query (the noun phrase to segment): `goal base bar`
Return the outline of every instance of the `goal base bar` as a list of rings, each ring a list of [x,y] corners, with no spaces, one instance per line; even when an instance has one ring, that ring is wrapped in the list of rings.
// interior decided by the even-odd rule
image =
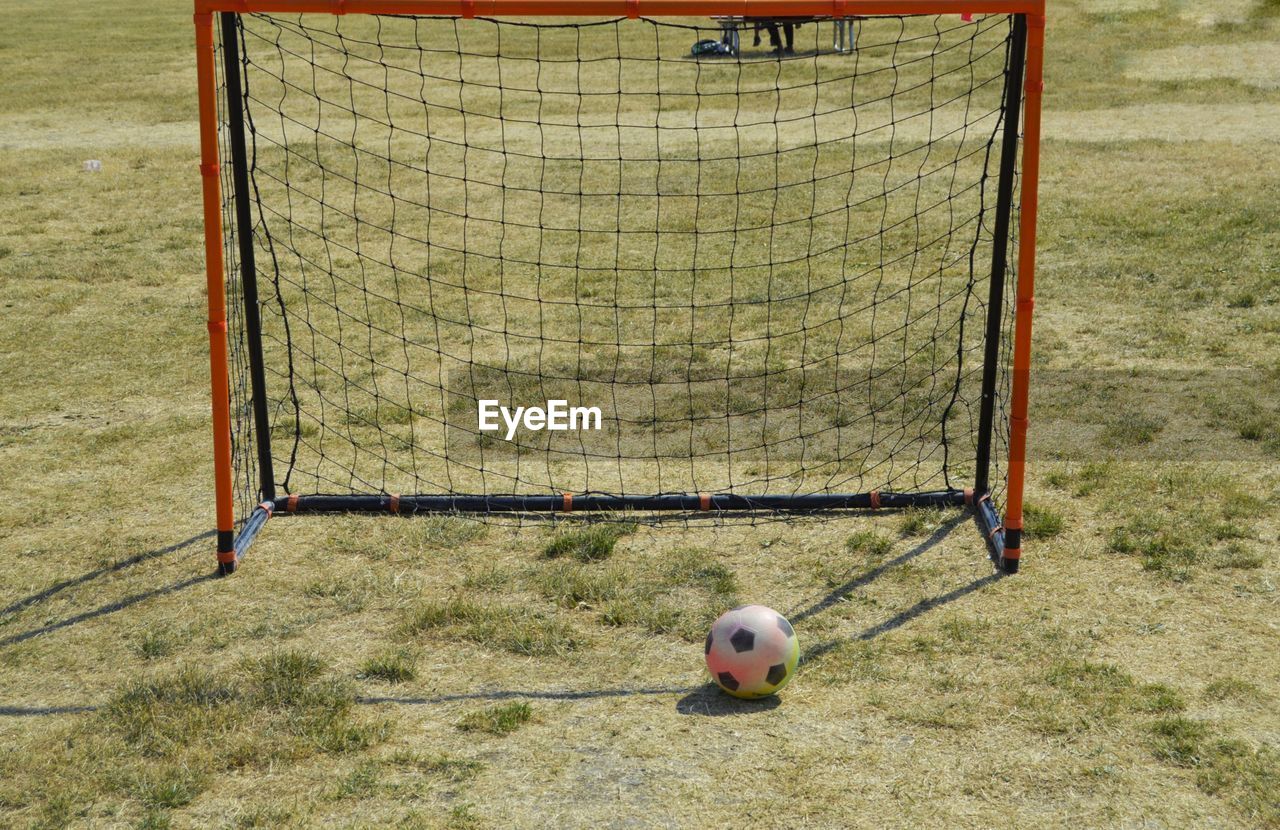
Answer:
[[[1005,574],[1014,574],[1018,572],[1020,559],[1020,550],[1007,546],[1008,536],[992,501],[987,495],[979,498],[974,506],[976,520],[987,542],[989,554],[996,567]]]
[[[864,510],[972,506],[988,544],[989,553],[994,563],[1005,573],[1016,573],[1019,565],[1015,551],[1006,548],[1005,532],[989,496],[974,499],[973,490],[945,490],[914,493],[873,492],[849,494],[771,495],[745,496],[731,493],[699,494],[677,493],[642,496],[593,493],[552,495],[481,495],[475,494],[435,495],[293,495],[261,503],[246,520],[234,542],[235,562],[219,562],[219,574],[230,575],[271,516],[277,513],[297,514],[354,513],[431,514],[470,513],[541,515],[635,511],[643,512],[730,513],[809,513],[845,510]]]

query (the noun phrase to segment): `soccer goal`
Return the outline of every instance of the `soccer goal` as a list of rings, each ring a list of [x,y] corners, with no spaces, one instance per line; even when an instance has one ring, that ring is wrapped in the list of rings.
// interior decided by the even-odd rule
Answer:
[[[459,513],[492,520],[564,519],[733,522],[923,506],[970,506],[1000,568],[1016,571],[1020,555],[1031,326],[1044,2],[1039,0],[196,0],[197,34],[220,573],[230,573],[271,515],[357,511]],[[732,29],[736,49],[716,47]]]

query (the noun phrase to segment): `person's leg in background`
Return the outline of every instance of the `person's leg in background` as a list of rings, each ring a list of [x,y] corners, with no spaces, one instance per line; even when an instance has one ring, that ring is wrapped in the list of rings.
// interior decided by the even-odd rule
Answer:
[[[783,50],[782,41],[780,37],[778,24],[773,22],[768,22],[763,24],[768,32],[771,46],[774,53],[781,55]]]

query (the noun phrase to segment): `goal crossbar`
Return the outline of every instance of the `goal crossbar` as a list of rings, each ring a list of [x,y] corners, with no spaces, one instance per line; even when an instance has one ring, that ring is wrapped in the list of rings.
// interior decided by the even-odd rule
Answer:
[[[1004,572],[1017,572],[1021,553],[1038,183],[1045,3],[1018,0],[678,0],[196,0],[195,15],[212,394],[219,573],[229,574],[271,516],[280,513],[370,512],[454,512],[559,514],[581,511],[672,511],[721,514],[760,511],[815,512],[917,507],[969,506],[985,536],[992,558]],[[1008,15],[1014,20],[1008,71],[1009,77],[999,172],[990,292],[988,306],[974,486],[917,492],[823,492],[749,495],[730,492],[685,492],[644,495],[591,492],[561,493],[277,494],[264,396],[258,299],[253,281],[246,170],[253,163],[245,157],[244,134],[230,136],[230,159],[221,159],[217,26],[220,15],[229,33],[237,14],[291,14],[481,17],[591,17],[650,18],[729,15],[761,19],[782,18],[845,19],[924,15]],[[260,478],[257,503],[237,520],[234,477],[229,322],[225,222],[236,223],[245,276],[243,313],[251,331],[248,359]],[[994,405],[1001,313],[1012,317],[1009,352],[1003,517],[991,498],[992,434],[997,413]],[[1017,233],[1016,276],[1009,301],[1004,300],[1004,259],[1011,233]],[[237,217],[226,218],[224,164],[231,164]],[[228,87],[239,70],[227,55]],[[1019,195],[1012,194],[1015,166]]]
[[[1045,0],[195,0],[196,15],[207,15],[219,12],[289,14],[364,14],[472,17],[591,17],[595,16],[646,17],[738,16],[768,18],[831,17],[836,18],[866,16],[958,14],[1023,14],[1043,19]]]

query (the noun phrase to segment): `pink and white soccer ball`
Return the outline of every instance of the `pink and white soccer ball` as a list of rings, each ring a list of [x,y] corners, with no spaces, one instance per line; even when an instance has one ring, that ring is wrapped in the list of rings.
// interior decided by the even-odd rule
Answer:
[[[780,613],[761,605],[749,605],[733,609],[720,616],[713,624],[705,642],[705,657],[707,666],[713,678],[723,691],[740,698],[758,698],[774,694],[786,685],[794,674],[799,655],[798,640],[790,623]]]

